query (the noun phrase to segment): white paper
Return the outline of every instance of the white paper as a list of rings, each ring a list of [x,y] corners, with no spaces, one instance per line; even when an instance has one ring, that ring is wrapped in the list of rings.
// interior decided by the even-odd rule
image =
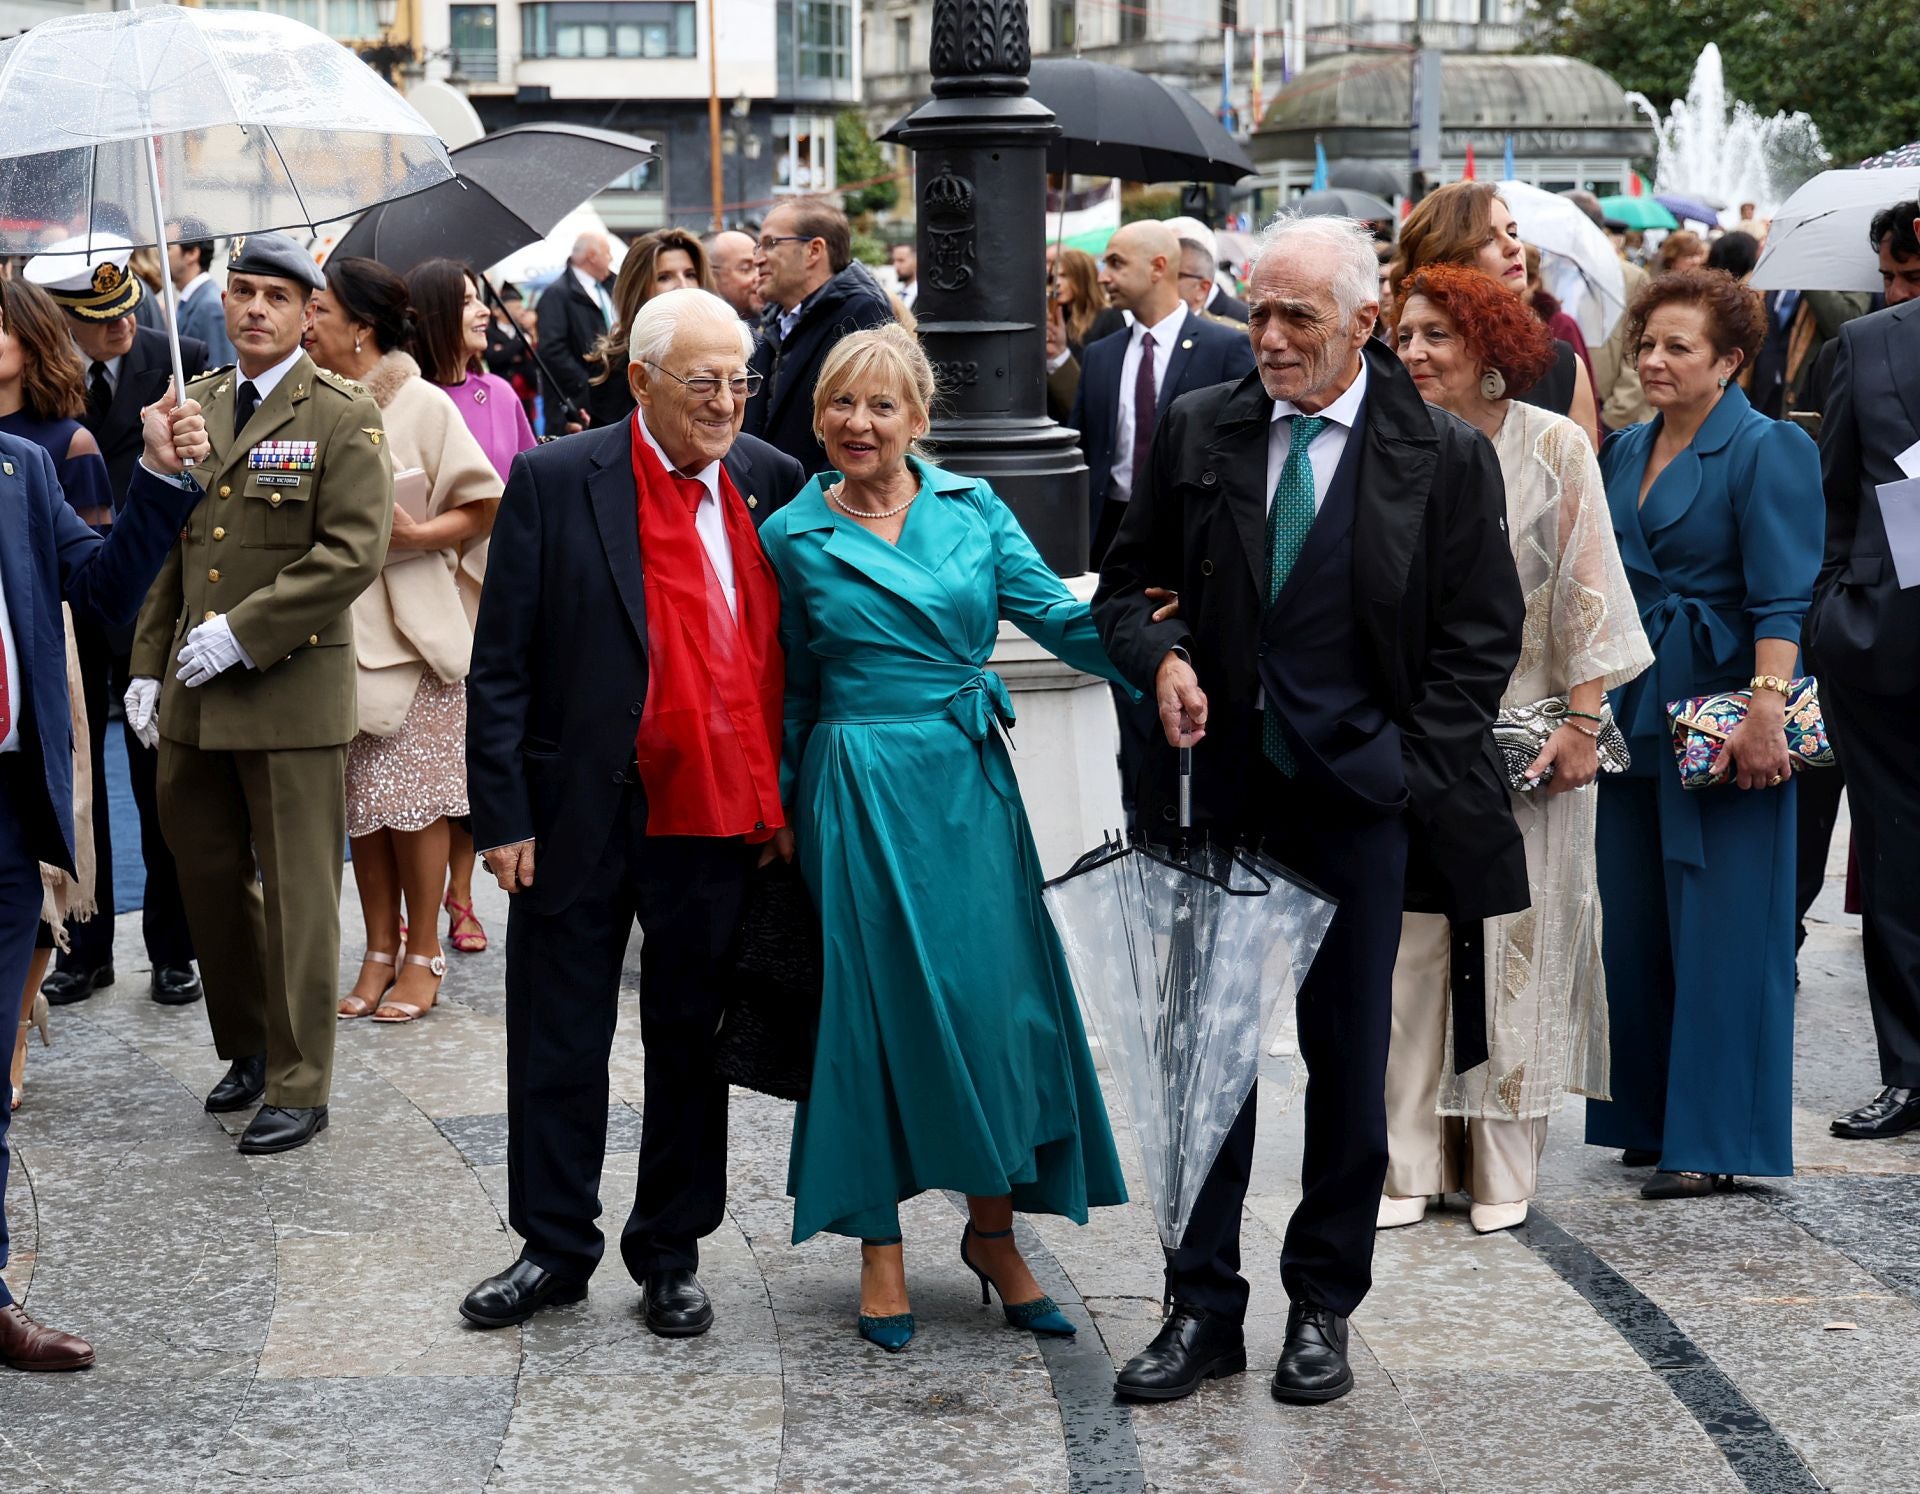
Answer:
[[[1920,478],[1910,477],[1902,481],[1878,485],[1876,493],[1890,552],[1901,590],[1920,586]]]
[[[1894,460],[1905,476],[1910,479],[1920,478],[1920,441],[1916,441],[1913,445],[1897,455]]]

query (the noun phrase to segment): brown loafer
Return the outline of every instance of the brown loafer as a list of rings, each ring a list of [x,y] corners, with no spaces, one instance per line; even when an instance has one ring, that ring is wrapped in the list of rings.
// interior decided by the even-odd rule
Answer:
[[[95,1356],[91,1345],[76,1336],[44,1327],[33,1320],[14,1302],[0,1308],[0,1363],[19,1371],[57,1372],[87,1369],[94,1364]]]

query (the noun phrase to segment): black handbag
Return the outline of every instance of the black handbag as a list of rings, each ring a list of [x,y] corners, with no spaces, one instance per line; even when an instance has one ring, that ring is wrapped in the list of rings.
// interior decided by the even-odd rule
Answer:
[[[741,919],[724,963],[725,1002],[714,1055],[715,1072],[729,1083],[788,1100],[808,1099],[822,995],[823,961],[820,921],[797,865],[777,859],[751,873]]]

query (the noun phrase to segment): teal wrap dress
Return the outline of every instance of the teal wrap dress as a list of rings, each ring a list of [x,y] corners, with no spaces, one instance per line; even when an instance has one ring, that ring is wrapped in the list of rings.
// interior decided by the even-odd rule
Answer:
[[[1006,684],[986,667],[1003,617],[1072,666],[1118,681],[1090,620],[987,483],[909,459],[922,484],[895,546],[831,507],[823,495],[839,474],[822,474],[764,524],[760,536],[780,580],[787,683],[783,795],[798,838],[798,859],[824,925],[824,993],[810,1100],[797,1108],[788,1179],[795,1244],[823,1231],[876,1240],[899,1235],[897,1203],[930,1188],[1012,1198],[1015,1209],[1085,1221],[1090,1207],[1125,1202],[1125,1187],[1062,950],[1041,900],[1042,873],[1001,730],[1014,721]]]

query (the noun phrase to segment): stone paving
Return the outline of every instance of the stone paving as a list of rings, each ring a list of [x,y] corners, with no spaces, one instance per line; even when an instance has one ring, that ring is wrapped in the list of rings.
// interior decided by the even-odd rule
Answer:
[[[207,1117],[200,1098],[220,1074],[200,1008],[166,1009],[147,1001],[136,914],[120,922],[117,987],[55,1014],[55,1047],[32,1052],[9,1197],[16,1252],[6,1280],[38,1317],[91,1338],[100,1363],[83,1376],[0,1375],[0,1485],[7,1490],[569,1490],[1580,1491],[1920,1491],[1920,1135],[1884,1145],[1831,1141],[1826,1118],[1876,1089],[1855,922],[1840,915],[1835,882],[1803,961],[1795,1178],[1710,1200],[1646,1204],[1614,1155],[1581,1146],[1578,1102],[1553,1126],[1540,1205],[1525,1230],[1476,1238],[1460,1207],[1379,1240],[1376,1289],[1354,1321],[1355,1393],[1322,1409],[1277,1407],[1265,1386],[1284,1328],[1277,1242],[1294,1199],[1299,1117],[1287,1060],[1270,1061],[1245,1244],[1254,1291],[1249,1372],[1174,1405],[1127,1410],[1111,1401],[1111,1372],[1156,1329],[1160,1250],[1144,1204],[1100,1212],[1088,1227],[1024,1220],[1021,1235],[1043,1283],[1082,1327],[1077,1342],[1042,1341],[1007,1329],[954,1258],[962,1219],[956,1199],[925,1196],[902,1211],[919,1336],[905,1355],[887,1357],[854,1337],[857,1249],[827,1238],[793,1249],[784,1183],[789,1107],[749,1093],[734,1097],[730,1218],[703,1251],[719,1324],[706,1338],[672,1343],[648,1335],[617,1257],[644,1097],[631,991],[616,1048],[604,1199],[611,1246],[588,1301],[498,1333],[470,1331],[455,1312],[462,1293],[517,1252],[505,1223],[502,952],[454,957],[442,1008],[416,1027],[343,1026],[330,1131],[287,1157],[241,1158],[231,1144],[246,1117]],[[504,929],[504,896],[483,891],[479,909],[496,936]]]

